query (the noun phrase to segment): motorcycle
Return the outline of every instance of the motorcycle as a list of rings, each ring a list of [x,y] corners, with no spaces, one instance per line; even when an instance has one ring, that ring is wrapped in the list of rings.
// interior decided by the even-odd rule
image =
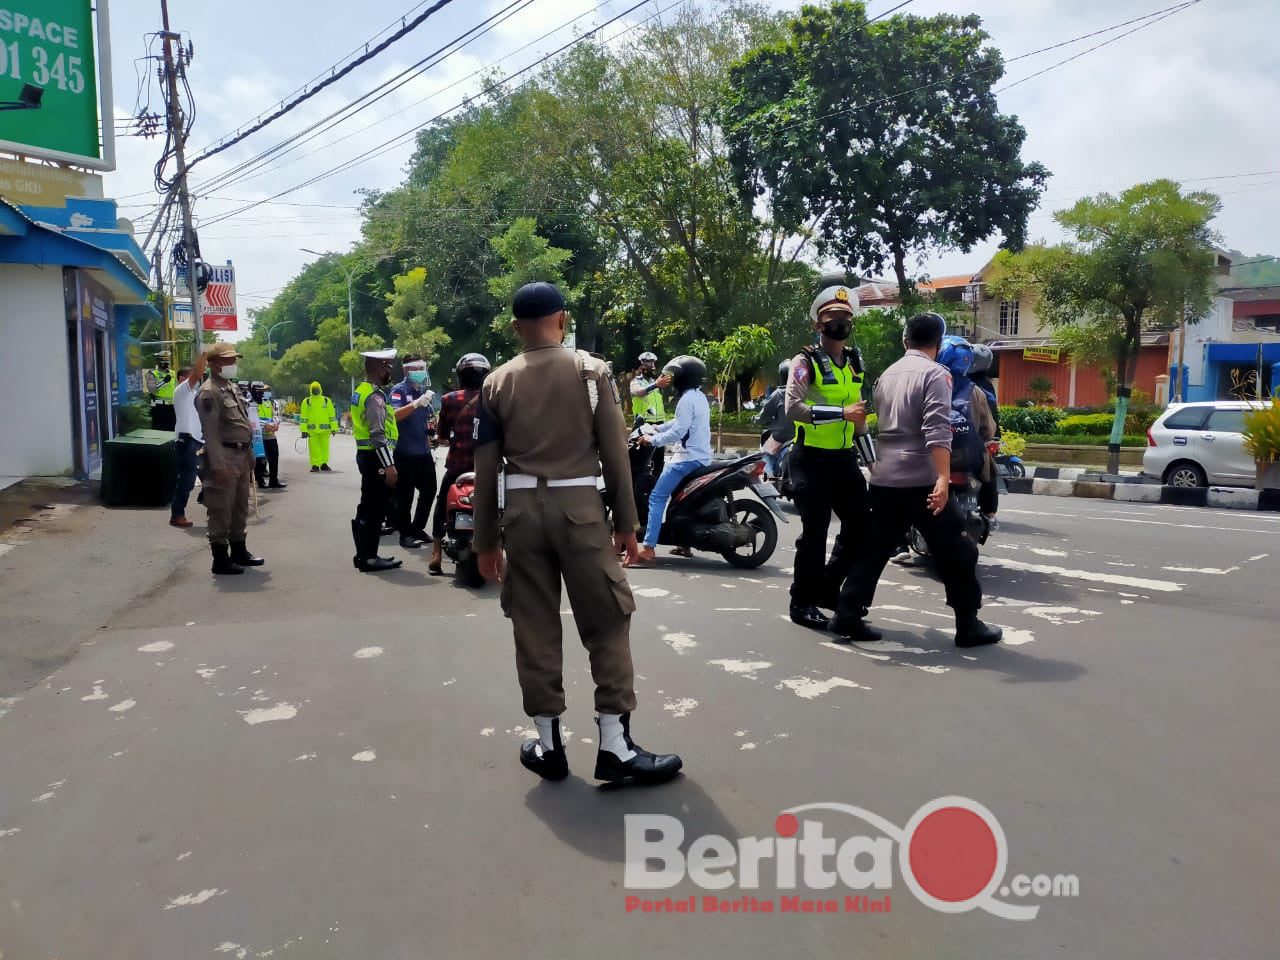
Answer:
[[[473,503],[475,480],[474,472],[460,474],[449,490],[446,499],[446,518],[441,546],[443,552],[455,565],[455,580],[466,587],[477,588],[484,586],[485,582],[480,573],[478,559],[473,548],[474,526]]]
[[[1005,478],[1023,478],[1026,474],[1025,465],[1021,458],[1015,455],[1002,453],[994,456],[994,461],[998,475]]]
[[[736,460],[716,461],[691,473],[683,479],[671,497],[659,536],[659,544],[720,554],[731,566],[743,569],[757,569],[770,559],[777,547],[778,531],[775,515],[784,522],[788,522],[777,503],[778,489],[764,478],[763,454],[756,453]],[[649,447],[639,442],[645,428],[639,417],[629,440],[629,453],[633,477],[633,489],[641,527],[647,524],[650,493],[657,479],[654,460]],[[734,496],[740,490],[750,490],[755,498]]]
[[[951,472],[950,498],[946,509],[958,511],[962,519],[964,535],[979,547],[986,543],[991,533],[990,520],[979,510],[978,499],[979,481],[966,472]],[[917,528],[912,526],[908,534],[908,545],[912,555],[926,560],[930,555],[928,544]]]

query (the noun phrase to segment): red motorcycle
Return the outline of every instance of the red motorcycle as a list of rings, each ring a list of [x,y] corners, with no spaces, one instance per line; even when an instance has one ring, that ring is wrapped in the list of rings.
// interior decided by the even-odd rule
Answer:
[[[479,571],[478,559],[473,548],[474,526],[473,502],[475,482],[475,472],[469,472],[460,475],[448,491],[446,502],[446,516],[442,550],[455,564],[455,580],[465,586],[475,589],[484,586],[485,582]]]

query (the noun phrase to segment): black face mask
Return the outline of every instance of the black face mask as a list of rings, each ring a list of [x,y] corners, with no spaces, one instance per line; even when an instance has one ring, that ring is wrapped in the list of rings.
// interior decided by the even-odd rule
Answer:
[[[832,340],[839,342],[847,341],[850,337],[852,332],[852,321],[848,319],[835,319],[826,321],[823,328],[823,333]]]

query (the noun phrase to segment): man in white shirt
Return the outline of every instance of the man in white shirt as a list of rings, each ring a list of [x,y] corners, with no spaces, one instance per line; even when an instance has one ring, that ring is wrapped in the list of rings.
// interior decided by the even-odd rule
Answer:
[[[194,524],[184,516],[190,494],[194,486],[197,472],[197,453],[204,441],[201,424],[195,405],[195,398],[201,386],[207,362],[206,357],[202,353],[191,368],[184,368],[179,371],[178,382],[173,392],[177,461],[177,480],[171,508],[170,525],[179,528],[189,528]]]
[[[661,473],[650,495],[647,525],[639,557],[640,564],[654,562],[666,506],[672,495],[686,476],[712,461],[710,407],[702,388],[707,374],[705,364],[694,356],[680,356],[669,362],[658,381],[660,386],[674,385],[678,396],[675,419],[665,424],[654,433],[641,438],[642,443],[658,448],[676,442],[672,457]]]

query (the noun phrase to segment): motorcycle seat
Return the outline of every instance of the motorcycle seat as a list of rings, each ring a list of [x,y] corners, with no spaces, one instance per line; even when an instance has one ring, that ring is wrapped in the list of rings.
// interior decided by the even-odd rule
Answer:
[[[692,472],[683,478],[676,491],[680,490],[702,477],[724,470],[735,470],[749,463],[757,462],[763,459],[762,454],[754,453],[742,458],[734,460],[717,460]]]

